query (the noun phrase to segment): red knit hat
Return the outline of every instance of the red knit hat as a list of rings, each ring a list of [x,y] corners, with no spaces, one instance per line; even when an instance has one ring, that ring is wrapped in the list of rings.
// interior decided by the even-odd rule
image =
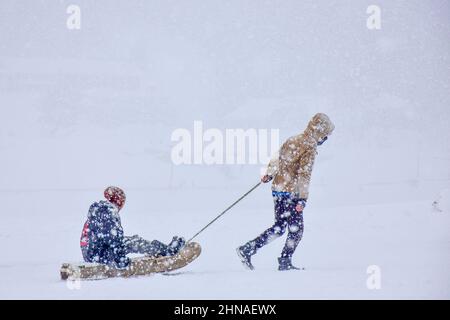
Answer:
[[[107,200],[112,203],[116,205],[121,209],[122,209],[125,203],[126,197],[125,192],[121,189],[117,187],[111,186],[107,188],[106,188],[104,192],[104,195]]]

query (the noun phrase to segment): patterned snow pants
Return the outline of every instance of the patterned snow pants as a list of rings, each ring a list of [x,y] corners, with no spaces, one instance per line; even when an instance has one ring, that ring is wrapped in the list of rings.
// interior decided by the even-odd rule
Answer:
[[[281,255],[282,258],[291,258],[302,238],[304,229],[303,220],[303,212],[297,212],[295,208],[299,202],[299,198],[289,193],[277,192],[273,192],[273,196],[275,209],[275,224],[272,226],[255,239],[247,244],[251,255],[254,254],[261,248],[285,233],[286,229],[288,229],[287,239]]]
[[[176,253],[167,245],[157,240],[150,241],[143,238],[137,235],[132,236],[124,236],[123,244],[124,246],[125,255],[132,253],[143,254],[155,257],[162,256],[170,256]],[[89,247],[85,246],[81,248],[83,257],[85,261],[90,261],[88,254],[88,248]]]
[[[155,240],[152,241],[146,240],[137,235],[132,236],[125,236],[124,239],[125,254],[133,253],[144,254],[152,256],[165,256],[169,255],[169,246],[159,241]]]

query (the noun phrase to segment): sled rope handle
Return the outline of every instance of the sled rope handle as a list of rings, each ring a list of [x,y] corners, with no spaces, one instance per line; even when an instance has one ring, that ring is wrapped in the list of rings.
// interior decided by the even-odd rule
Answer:
[[[243,199],[248,195],[260,185],[261,185],[261,182],[259,182],[248,191],[238,199],[232,204],[223,211],[215,218],[198,232],[190,239],[186,242],[188,243],[192,241],[194,239],[201,233],[211,225],[222,216],[239,202]]]

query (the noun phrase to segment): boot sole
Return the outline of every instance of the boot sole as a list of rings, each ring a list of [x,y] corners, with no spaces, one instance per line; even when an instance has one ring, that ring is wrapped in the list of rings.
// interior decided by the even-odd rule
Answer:
[[[278,271],[303,271],[307,269],[304,268],[292,268],[288,269],[278,269]]]
[[[254,267],[249,265],[247,262],[247,261],[243,255],[241,253],[238,247],[236,250],[237,254],[245,268],[249,270],[254,270]]]

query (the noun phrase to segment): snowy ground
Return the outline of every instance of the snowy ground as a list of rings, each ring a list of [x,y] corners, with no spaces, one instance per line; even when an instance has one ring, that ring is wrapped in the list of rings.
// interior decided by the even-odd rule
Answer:
[[[237,245],[256,235],[272,222],[270,208],[257,212],[240,207],[231,212],[198,239],[204,248],[200,258],[184,269],[168,275],[158,275],[129,279],[114,279],[67,284],[59,279],[58,270],[62,261],[72,261],[79,256],[76,239],[81,226],[82,218],[76,215],[66,215],[63,210],[64,206],[34,214],[29,212],[43,197],[32,198],[28,195],[10,195],[1,202],[14,201],[16,210],[7,223],[0,226],[2,259],[0,267],[0,298],[7,299],[21,298],[54,299],[121,299],[260,299],[361,298],[365,299],[434,298],[450,298],[450,261],[449,257],[450,237],[448,230],[450,223],[450,212],[438,212],[432,209],[429,201],[372,205],[328,207],[319,207],[312,203],[305,213],[306,232],[294,259],[296,264],[305,267],[306,271],[281,273],[276,270],[276,259],[283,244],[280,240],[274,242],[260,252],[253,260],[258,269],[253,272],[244,270],[238,261],[234,249]],[[172,233],[191,234],[205,222],[203,217],[212,216],[212,212],[184,213],[169,215],[162,213],[133,213],[124,211],[123,215],[125,228],[131,233],[139,233],[144,236],[168,239]],[[369,265],[378,265],[381,272],[381,288],[377,290],[368,290],[366,283],[369,276],[366,272]],[[245,201],[252,202],[268,197],[267,191],[261,189]],[[225,205],[224,197],[217,196],[217,210]]]
[[[35,1],[1,0],[0,11],[0,298],[55,298],[59,299],[130,298],[187,298],[194,299],[289,298],[450,298],[450,129],[450,74],[450,3],[445,0],[376,1],[381,13],[381,30],[366,27],[372,0],[283,1],[241,0],[132,1],[85,0]],[[315,162],[308,205],[305,211],[305,234],[293,260],[307,270],[287,273],[276,272],[276,260],[284,242],[280,240],[263,249],[254,259],[257,270],[253,273],[243,270],[235,255],[235,247],[258,235],[273,222],[272,204],[269,185],[258,189],[198,238],[204,250],[198,260],[176,274],[80,283],[79,290],[59,280],[60,264],[81,260],[78,240],[89,206],[100,199],[105,186],[117,185],[125,189],[128,201],[121,217],[126,234],[167,241],[175,234],[189,237],[258,181],[262,164],[175,165],[171,158],[173,131],[184,128],[193,134],[193,123],[200,120],[207,130],[279,129],[280,141],[301,132],[316,112],[326,112],[337,126],[335,132],[321,148]],[[81,9],[81,30],[67,29],[67,8],[74,3]],[[366,287],[368,266],[377,266],[381,272],[381,289],[372,291]]]

